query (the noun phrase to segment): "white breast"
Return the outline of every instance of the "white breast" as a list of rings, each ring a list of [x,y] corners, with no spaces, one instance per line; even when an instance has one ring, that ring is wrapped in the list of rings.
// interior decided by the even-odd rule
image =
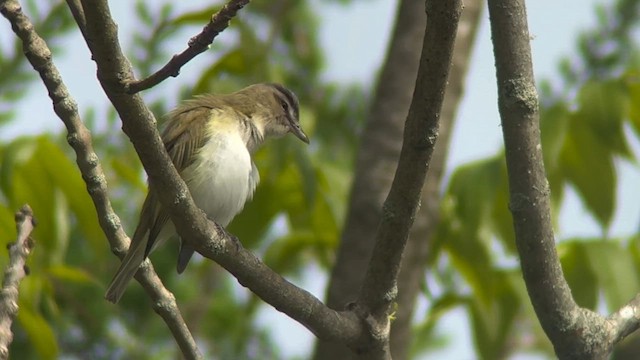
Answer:
[[[195,203],[212,219],[223,226],[227,226],[238,212],[243,209],[245,202],[251,198],[259,181],[259,175],[243,140],[237,131],[220,133],[212,133],[209,141],[198,151],[194,163],[185,169],[182,175],[190,190]]]

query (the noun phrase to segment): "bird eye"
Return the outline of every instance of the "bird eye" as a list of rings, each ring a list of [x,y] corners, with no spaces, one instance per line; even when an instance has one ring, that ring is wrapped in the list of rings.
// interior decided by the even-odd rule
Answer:
[[[289,106],[287,102],[285,101],[281,101],[281,105],[283,109],[287,112],[288,112],[289,108]]]

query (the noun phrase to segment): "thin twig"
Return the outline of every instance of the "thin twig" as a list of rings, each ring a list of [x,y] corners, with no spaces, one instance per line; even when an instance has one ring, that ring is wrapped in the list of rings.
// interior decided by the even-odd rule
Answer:
[[[30,236],[35,226],[35,221],[33,217],[33,213],[29,205],[24,205],[15,215],[17,234],[17,238],[16,242],[8,246],[9,256],[9,264],[5,271],[0,298],[0,360],[8,359],[9,355],[9,346],[13,339],[13,334],[11,330],[11,325],[18,311],[18,307],[19,285],[21,281],[28,273],[26,266],[26,258],[30,253],[34,245],[33,240]]]
[[[197,55],[207,50],[217,35],[227,28],[231,19],[236,15],[238,11],[248,4],[250,0],[230,0],[222,9],[212,16],[210,21],[199,34],[191,38],[188,43],[188,47],[179,54],[173,56],[169,62],[159,70],[143,80],[129,82],[126,91],[132,94],[151,88],[170,77],[177,77],[182,67]]]
[[[11,22],[13,30],[23,42],[23,46],[26,57],[41,77],[48,91],[56,113],[64,123],[68,131],[67,140],[76,153],[76,161],[98,214],[99,222],[111,245],[121,259],[128,248],[129,241],[121,226],[120,220],[113,210],[108,195],[106,179],[101,167],[99,159],[92,147],[90,132],[81,121],[75,100],[71,97],[57,69],[51,61],[52,55],[44,40],[36,33],[30,21],[22,11],[17,1],[5,0],[0,2],[3,15]],[[184,354],[189,358],[201,358],[194,339],[186,329],[186,325],[178,309],[174,298],[164,287],[148,261],[137,274],[136,279],[140,281],[152,300],[155,310],[168,325]],[[74,16],[84,14],[77,1],[68,1]],[[80,27],[84,28],[84,18],[75,18]]]
[[[80,30],[84,37],[86,37],[86,21],[82,7],[79,0],[66,0],[68,6]]]

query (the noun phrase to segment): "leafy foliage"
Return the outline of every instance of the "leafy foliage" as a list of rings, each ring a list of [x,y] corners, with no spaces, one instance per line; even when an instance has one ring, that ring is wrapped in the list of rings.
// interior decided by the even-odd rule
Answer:
[[[300,97],[302,125],[313,140],[307,149],[293,138],[269,144],[255,156],[263,179],[255,196],[229,228],[279,273],[295,278],[312,262],[329,268],[346,210],[353,158],[370,94],[356,85],[332,84],[322,80],[323,50],[318,44],[318,21],[311,2],[276,1],[251,3],[213,45],[211,50],[183,69],[183,75],[143,94],[159,118],[181,98],[204,92],[230,92],[253,82],[274,81],[288,84]],[[117,308],[99,300],[118,262],[109,252],[84,185],[61,134],[47,134],[13,139],[0,144],[0,231],[6,244],[14,237],[13,211],[27,201],[37,214],[36,248],[28,266],[33,270],[21,286],[19,315],[11,352],[17,358],[176,358],[176,346],[158,317],[154,316],[140,287],[133,284]],[[617,239],[607,238],[614,214],[619,176],[616,164],[623,160],[637,164],[628,139],[640,136],[640,87],[637,48],[631,36],[637,23],[639,1],[621,0],[611,7],[599,9],[600,26],[580,36],[577,57],[562,62],[563,85],[541,84],[541,114],[542,144],[555,215],[565,200],[566,188],[575,188],[583,204],[602,229],[602,238],[560,239],[558,248],[565,274],[578,304],[593,309],[614,309],[629,299],[638,282],[637,271],[640,267],[639,236]],[[479,358],[503,358],[514,352],[535,351],[550,354],[552,350],[535,319],[517,265],[513,232],[508,205],[508,184],[502,151],[494,156],[456,168],[444,190],[436,240],[423,290],[430,303],[416,327],[412,353],[416,355],[446,343],[436,326],[449,310],[462,307],[468,313]],[[195,261],[184,276],[175,275],[175,246],[168,245],[153,256],[154,266],[169,288],[175,292],[188,323],[208,358],[237,359],[283,358],[268,329],[256,322],[262,303],[209,261]],[[186,43],[222,4],[181,12],[174,3],[135,2],[136,34],[121,34],[133,38],[130,58],[140,77],[155,71],[171,57],[167,44]],[[143,172],[135,153],[120,131],[114,111],[99,115],[91,108],[84,115],[108,179],[111,200],[126,229],[132,231],[145,191]],[[16,43],[0,51],[0,123],[14,116],[10,104],[24,96],[34,77]],[[64,3],[46,4],[33,0],[26,5],[40,33],[55,46],[72,25]],[[6,258],[0,256],[0,266],[6,265]]]
[[[253,200],[229,228],[246,244],[261,253],[268,264],[281,273],[296,276],[310,261],[329,266],[340,230],[350,178],[349,171],[367,95],[355,85],[346,89],[321,81],[322,54],[317,37],[317,19],[308,2],[279,1],[248,6],[203,57],[212,58],[201,71],[187,66],[182,72],[203,74],[192,84],[179,77],[173,91],[153,89],[144,94],[159,118],[181,98],[204,92],[229,92],[254,82],[270,81],[286,83],[300,97],[302,125],[313,140],[313,145],[302,150],[299,142],[292,138],[270,143],[255,156],[261,175],[261,183]],[[111,255],[97,222],[94,209],[67,145],[59,135],[16,138],[0,147],[0,228],[7,234],[15,234],[12,211],[28,201],[40,222],[34,235],[38,244],[31,260],[32,274],[21,284],[20,315],[11,354],[21,358],[176,358],[178,349],[160,319],[154,316],[140,288],[132,284],[119,307],[114,307],[103,301],[87,301],[83,299],[102,299],[105,284],[117,266],[117,259]],[[263,305],[251,294],[237,286],[232,278],[207,261],[194,261],[184,276],[175,275],[176,249],[170,245],[153,256],[154,265],[169,288],[175,291],[187,322],[208,357],[248,359],[282,358],[266,329],[256,324],[255,316]],[[112,203],[127,230],[133,230],[145,189],[142,169],[130,145],[119,129],[119,122],[112,110],[104,116],[89,108],[84,117],[107,176]],[[135,5],[138,32],[126,35],[133,39],[130,58],[140,76],[147,75],[164,64],[172,56],[166,50],[169,42],[181,41],[184,45],[221,5],[180,14],[171,2],[160,4],[138,1]],[[12,99],[20,97],[25,86],[23,76],[31,76],[22,55],[17,51],[14,57],[0,59],[13,67],[0,66],[14,74],[0,78],[4,90],[15,86],[16,92]],[[68,14],[57,28],[47,24],[60,17],[66,6],[62,2],[47,11],[41,33],[69,28]]]

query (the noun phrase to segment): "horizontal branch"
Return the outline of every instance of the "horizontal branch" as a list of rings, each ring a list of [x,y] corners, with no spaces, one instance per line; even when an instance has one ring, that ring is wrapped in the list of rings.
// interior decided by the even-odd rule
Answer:
[[[178,54],[173,56],[171,60],[159,70],[148,77],[138,81],[132,81],[128,84],[127,91],[132,94],[148,89],[156,85],[170,77],[177,77],[182,67],[197,55],[207,50],[214,40],[216,36],[228,27],[230,21],[237,13],[241,9],[248,4],[250,0],[230,0],[222,9],[212,16],[210,21],[199,34],[193,37],[189,40],[187,49]]]

